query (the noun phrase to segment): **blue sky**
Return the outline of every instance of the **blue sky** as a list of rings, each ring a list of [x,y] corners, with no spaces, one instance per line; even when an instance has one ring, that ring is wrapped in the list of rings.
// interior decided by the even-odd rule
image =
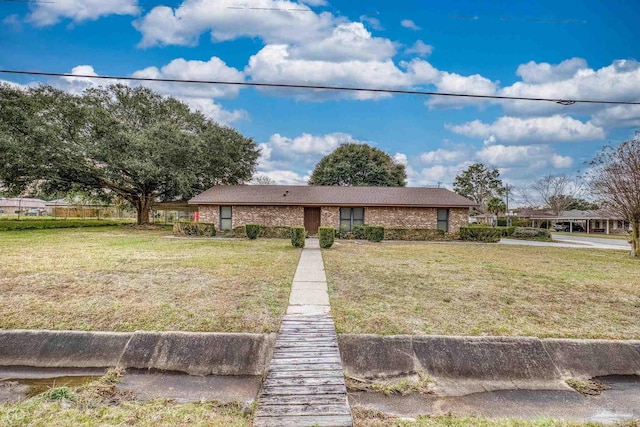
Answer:
[[[498,95],[640,101],[640,31],[637,25],[640,3],[632,1],[452,1],[402,0],[392,1],[268,0],[49,0],[38,3],[0,2],[0,68],[113,75],[356,86]],[[414,96],[337,93],[168,84],[151,85],[163,94],[178,97],[195,109],[254,138],[263,149],[258,173],[282,183],[304,183],[316,162],[344,141],[366,141],[392,154],[407,165],[410,185],[451,185],[455,176],[471,163],[480,162],[500,169],[503,179],[520,188],[547,173],[575,175],[603,144],[624,141],[640,128],[639,106],[561,106],[551,103],[475,101]],[[97,82],[81,78],[41,79],[3,74],[0,79],[26,85],[42,81],[76,93]]]

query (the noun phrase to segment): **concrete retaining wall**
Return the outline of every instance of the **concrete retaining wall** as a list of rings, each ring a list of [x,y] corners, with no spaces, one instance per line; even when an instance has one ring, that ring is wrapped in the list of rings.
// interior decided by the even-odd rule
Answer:
[[[550,389],[566,387],[563,380],[569,377],[590,377],[610,375],[640,375],[640,341],[545,339],[522,337],[480,337],[414,336],[405,335],[393,336],[358,335],[339,335],[339,345],[346,376],[371,378],[412,374],[418,371],[426,372],[445,388],[445,394],[465,394],[469,392],[496,389],[522,388],[535,389],[543,388]]]
[[[275,342],[276,334],[206,333],[168,332],[137,332],[133,333],[27,330],[0,331],[0,366],[17,366],[69,368],[111,367],[118,366],[126,368],[155,369],[182,372],[195,375],[262,375],[266,373]]]

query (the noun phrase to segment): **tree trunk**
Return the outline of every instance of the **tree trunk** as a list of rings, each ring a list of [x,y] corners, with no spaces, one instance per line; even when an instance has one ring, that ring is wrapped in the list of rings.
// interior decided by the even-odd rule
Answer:
[[[640,257],[640,220],[635,220],[631,222],[632,229],[631,232],[631,237],[630,241],[631,245],[631,257]]]
[[[137,225],[149,225],[150,223],[149,213],[152,201],[152,198],[148,196],[142,196],[136,201],[135,205],[137,213]]]

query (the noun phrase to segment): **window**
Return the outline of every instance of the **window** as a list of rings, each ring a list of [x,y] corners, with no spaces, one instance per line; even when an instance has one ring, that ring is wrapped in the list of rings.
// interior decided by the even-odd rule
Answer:
[[[360,225],[364,225],[364,208],[340,208],[340,228],[349,231],[353,231],[353,226]]]
[[[449,209],[437,209],[437,228],[446,232],[450,231],[449,230]]]
[[[232,228],[232,207],[230,206],[221,206],[220,209],[220,230],[231,230]]]

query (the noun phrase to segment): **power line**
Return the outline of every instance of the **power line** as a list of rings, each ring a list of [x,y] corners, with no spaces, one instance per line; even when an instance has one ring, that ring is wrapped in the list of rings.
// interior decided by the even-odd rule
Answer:
[[[488,95],[411,90],[377,88],[300,84],[294,84],[259,82],[244,82],[230,81],[157,78],[114,76],[102,76],[78,74],[0,69],[0,73],[22,75],[28,75],[52,77],[83,78],[101,80],[113,80],[193,84],[227,85],[234,86],[297,89],[303,89],[337,91],[365,92],[410,95],[438,96],[447,97],[504,100],[551,102],[557,103],[562,105],[585,104],[636,105],[640,105],[640,102],[609,100],[553,98]]]

